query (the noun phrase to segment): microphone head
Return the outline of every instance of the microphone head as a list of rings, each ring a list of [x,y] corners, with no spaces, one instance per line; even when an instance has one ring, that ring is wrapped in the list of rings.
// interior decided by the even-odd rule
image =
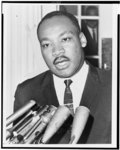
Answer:
[[[80,137],[81,136],[87,122],[90,112],[90,111],[87,107],[83,106],[80,106],[76,108],[75,115],[74,117],[72,126],[71,139],[69,143],[70,144],[76,144],[78,141]]]
[[[47,127],[43,136],[41,140],[41,143],[47,143],[50,139],[58,130],[63,124],[71,114],[70,109],[65,106],[59,106],[52,118]]]
[[[8,117],[7,116],[6,122],[6,126],[7,126],[13,122],[14,121],[25,113],[35,105],[37,103],[33,100],[31,100],[28,102],[21,108],[14,113]]]

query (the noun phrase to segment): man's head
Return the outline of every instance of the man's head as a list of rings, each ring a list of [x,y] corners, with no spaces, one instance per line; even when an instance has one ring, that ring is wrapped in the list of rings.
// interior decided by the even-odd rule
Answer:
[[[86,8],[86,12],[85,15],[88,16],[98,16],[98,8],[95,6],[89,6]],[[89,27],[93,28],[97,27],[98,23],[98,21],[96,20],[91,20],[93,19],[88,20],[87,18],[86,22]]]
[[[83,45],[84,47],[86,43],[84,35],[80,32],[80,28],[77,20],[74,16],[66,12],[59,11],[55,11],[48,14],[42,19],[38,26],[37,32],[39,41],[40,41],[41,49],[43,57],[50,70],[56,75],[59,77],[64,78],[70,77],[76,73],[80,69],[83,64],[84,60],[84,56],[82,48]]]

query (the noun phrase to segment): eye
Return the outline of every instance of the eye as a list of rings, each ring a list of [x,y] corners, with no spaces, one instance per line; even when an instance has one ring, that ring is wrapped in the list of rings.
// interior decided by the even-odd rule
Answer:
[[[50,44],[48,43],[44,44],[41,44],[42,49],[43,48],[45,48],[49,47]]]
[[[63,42],[67,42],[71,40],[71,37],[67,37],[62,39]]]

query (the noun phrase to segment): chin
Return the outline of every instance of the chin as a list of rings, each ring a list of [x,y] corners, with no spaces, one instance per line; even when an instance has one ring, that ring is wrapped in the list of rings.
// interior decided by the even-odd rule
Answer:
[[[74,74],[62,73],[57,73],[55,74],[54,72],[55,75],[61,78],[68,78],[72,76]]]
[[[55,69],[52,70],[53,74],[54,74],[59,77],[62,78],[69,78],[73,76],[75,74],[77,74],[75,73],[79,70],[80,66],[79,69],[77,66],[77,69],[73,68],[69,69],[71,68],[67,69],[61,70],[53,70]]]

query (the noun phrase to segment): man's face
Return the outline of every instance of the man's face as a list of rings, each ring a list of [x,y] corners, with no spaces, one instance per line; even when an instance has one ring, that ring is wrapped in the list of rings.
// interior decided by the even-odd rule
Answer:
[[[90,27],[92,28],[96,28],[98,25],[98,20],[86,20],[86,24]]]
[[[42,24],[41,24],[38,32],[38,36],[40,41],[41,49],[43,57],[50,70],[56,75],[59,77],[64,78],[70,77],[71,76],[75,74],[81,67],[82,66],[84,57],[83,52],[81,46],[79,35],[76,28],[73,24],[70,19],[64,16],[56,16],[49,19],[44,20]]]

